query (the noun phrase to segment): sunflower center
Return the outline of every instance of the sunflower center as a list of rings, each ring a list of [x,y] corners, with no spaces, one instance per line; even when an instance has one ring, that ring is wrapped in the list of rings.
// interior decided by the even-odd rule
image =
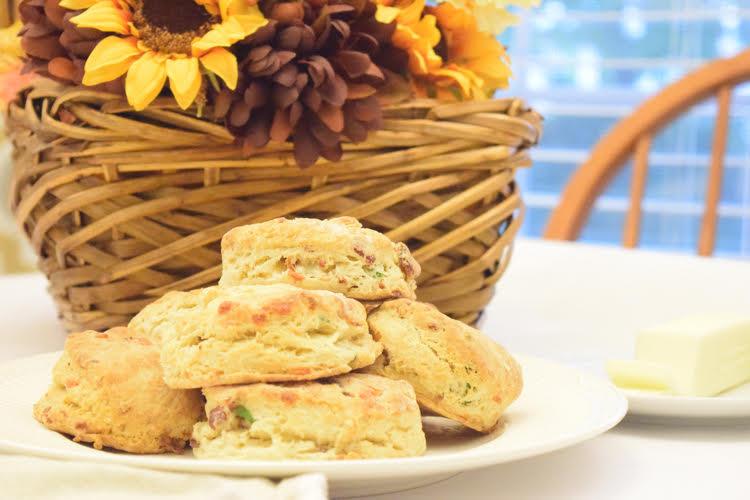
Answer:
[[[191,54],[191,42],[196,38],[205,35],[213,25],[220,22],[220,18],[213,16],[202,6],[191,0],[138,0],[135,5],[133,23],[139,32],[140,38],[149,48],[165,53],[178,53]]]

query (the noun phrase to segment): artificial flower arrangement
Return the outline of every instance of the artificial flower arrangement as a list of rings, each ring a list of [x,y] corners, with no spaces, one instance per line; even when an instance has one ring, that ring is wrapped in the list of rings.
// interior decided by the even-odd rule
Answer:
[[[467,324],[476,322],[509,262],[524,210],[515,171],[531,165],[529,152],[542,135],[542,117],[517,97],[494,95],[509,85],[510,59],[495,36],[516,20],[506,9],[508,3],[529,7],[537,0],[205,0],[19,0],[18,9],[20,44],[11,37],[13,68],[34,79],[24,85],[15,75],[4,120],[14,159],[9,194],[10,208],[38,258],[66,330],[103,330],[126,323],[144,306],[170,290],[187,290],[216,283],[221,273],[220,240],[224,233],[236,226],[280,217],[357,217],[363,224],[407,245],[421,266],[419,297]]]
[[[381,104],[397,94],[457,101],[487,99],[498,89],[506,89],[511,75],[507,53],[494,36],[516,20],[506,9],[508,3],[530,7],[541,0],[452,0],[428,5],[422,0],[67,0],[22,0],[19,5],[21,46],[25,54],[25,72],[42,75],[68,84],[89,86],[125,95],[135,111],[146,109],[159,98],[173,98],[181,108],[201,117],[210,108],[210,119],[223,122],[247,156],[273,142],[293,141],[296,164],[308,168],[321,157],[333,162],[342,158],[342,140],[360,142],[381,125]]]

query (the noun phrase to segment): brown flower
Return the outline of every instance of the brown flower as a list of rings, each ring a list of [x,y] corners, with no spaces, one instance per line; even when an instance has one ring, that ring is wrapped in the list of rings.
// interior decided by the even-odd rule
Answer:
[[[369,131],[380,127],[382,113],[375,93],[385,82],[382,59],[396,24],[379,23],[375,18],[376,5],[369,0],[307,0],[287,2],[268,0],[260,4],[261,9],[270,20],[269,24],[248,38],[240,48],[240,83],[234,96],[225,89],[216,98],[215,111],[218,117],[224,117],[228,127],[239,140],[248,155],[272,141],[284,142],[292,137],[296,162],[303,167],[313,165],[320,156],[336,162],[342,155],[341,141],[345,138],[357,142],[365,140]]]

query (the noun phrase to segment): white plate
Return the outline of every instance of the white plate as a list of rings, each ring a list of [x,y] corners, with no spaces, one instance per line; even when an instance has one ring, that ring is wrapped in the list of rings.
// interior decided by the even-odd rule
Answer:
[[[675,418],[682,419],[727,419],[750,418],[750,382],[714,397],[691,397],[673,396],[645,391],[629,390],[623,390],[629,402],[628,414],[639,417]]]
[[[425,417],[425,428],[428,438],[428,449],[425,456],[412,458],[329,461],[266,461],[196,460],[190,455],[136,455],[95,450],[47,429],[33,419],[32,406],[46,390],[51,378],[51,370],[60,353],[48,353],[0,365],[0,450],[53,458],[114,463],[153,469],[278,478],[313,471],[322,472],[328,477],[333,496],[346,496],[391,492],[432,483],[463,471],[520,459],[553,451],[589,439],[615,426],[627,412],[627,401],[620,391],[603,379],[576,369],[535,358],[517,356],[523,368],[525,386],[521,397],[510,407],[497,431],[489,435],[481,435],[441,418]]]

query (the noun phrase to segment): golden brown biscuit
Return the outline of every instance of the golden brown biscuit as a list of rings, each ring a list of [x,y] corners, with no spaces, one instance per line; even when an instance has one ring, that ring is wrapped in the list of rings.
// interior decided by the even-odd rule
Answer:
[[[103,333],[89,331],[68,335],[63,353],[53,370],[53,382],[48,391],[34,407],[34,418],[50,429],[72,435],[75,441],[91,442],[97,450],[106,446],[134,453],[156,453],[182,450],[190,437],[193,426],[203,415],[203,399],[199,391],[173,390],[163,383],[158,346],[122,326]]]
[[[273,460],[288,459],[353,459],[415,456],[424,453],[426,445],[419,410],[412,387],[408,383],[366,374],[349,374],[321,381],[287,384],[260,384],[207,388],[203,390],[207,400],[206,407],[207,421],[196,424],[193,435],[194,455],[199,458],[231,458]]]
[[[522,378],[520,366],[505,349],[479,331],[444,315],[431,305],[402,299],[386,302],[368,317],[368,321],[373,336],[384,345],[384,352],[375,364],[365,369],[366,372],[408,381],[413,385],[420,405],[481,432],[491,431],[504,411],[521,394]]]
[[[283,284],[227,287],[211,287],[189,292],[171,292],[142,310],[131,323],[132,328],[162,341],[161,359],[166,383],[174,388],[192,388],[241,383],[308,380],[341,374],[373,363],[383,347],[372,339],[368,329],[365,308],[356,301],[332,292],[307,290]]]
[[[420,272],[420,267],[403,243],[394,243],[384,235],[373,230],[363,228],[355,218],[342,217],[329,220],[305,219],[277,219],[262,223],[239,227],[228,232],[222,239],[223,274],[219,285],[260,284],[285,283],[308,289],[322,289],[341,293],[349,297],[364,300],[381,300],[400,297],[415,298],[416,279]]]

